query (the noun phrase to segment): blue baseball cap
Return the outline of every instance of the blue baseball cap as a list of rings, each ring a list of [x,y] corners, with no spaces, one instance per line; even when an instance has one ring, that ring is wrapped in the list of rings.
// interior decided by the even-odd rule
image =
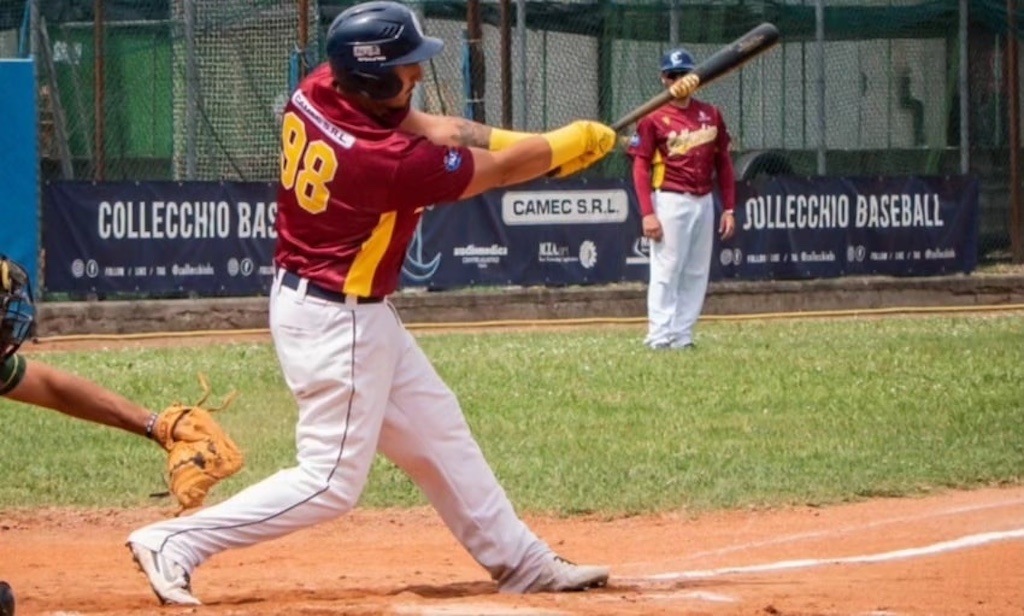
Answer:
[[[693,56],[690,52],[683,48],[679,48],[670,50],[663,55],[660,66],[661,72],[674,74],[679,73],[690,73],[695,67],[695,61]]]

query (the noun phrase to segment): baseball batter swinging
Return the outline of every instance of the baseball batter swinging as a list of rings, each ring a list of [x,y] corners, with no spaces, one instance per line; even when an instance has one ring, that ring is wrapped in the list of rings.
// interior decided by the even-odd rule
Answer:
[[[518,516],[475,442],[454,393],[444,384],[387,299],[397,286],[401,264],[424,207],[468,198],[489,189],[523,182],[551,173],[564,176],[598,161],[615,146],[615,132],[602,124],[582,120],[540,136],[503,131],[460,119],[431,115],[409,108],[413,90],[422,77],[420,63],[441,52],[443,41],[425,36],[413,12],[396,2],[369,2],[347,9],[334,20],[327,33],[328,62],[314,70],[294,92],[283,113],[275,275],[270,302],[270,327],[281,368],[298,404],[297,466],[279,472],[221,503],[184,518],[159,522],[131,533],[127,545],[162,603],[199,604],[190,587],[191,572],[215,553],[276,538],[347,513],[359,499],[376,453],[382,453],[408,474],[429,499],[455,537],[497,583],[499,591],[515,593],[579,590],[606,584],[607,568],[575,565],[557,556]]]
[[[733,213],[735,198],[734,171],[729,152],[730,137],[720,110],[709,103],[689,97],[675,100],[639,120],[628,151],[633,158],[632,173],[642,218],[643,235],[651,240],[648,297],[648,332],[644,342],[653,349],[685,349],[693,347],[695,325],[701,312],[708,284],[713,243],[714,205],[712,190],[717,181],[723,209],[719,232],[723,240],[731,237],[735,229]],[[667,87],[695,68],[694,57],[685,48],[666,52],[660,63],[662,83]]]

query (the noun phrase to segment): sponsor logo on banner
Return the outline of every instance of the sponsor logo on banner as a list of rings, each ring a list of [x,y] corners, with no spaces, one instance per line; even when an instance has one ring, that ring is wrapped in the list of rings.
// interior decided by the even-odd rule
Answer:
[[[575,254],[571,251],[569,246],[553,242],[541,242],[538,246],[538,261],[544,263],[579,263],[584,269],[591,269],[597,265],[598,255],[596,244],[590,240],[583,240]]]
[[[100,272],[100,268],[98,262],[90,258],[87,262],[80,259],[73,259],[71,266],[72,275],[76,278],[81,278],[85,276],[89,278],[96,278]]]
[[[580,264],[586,269],[591,269],[596,265],[597,259],[597,249],[595,243],[589,240],[585,240],[580,246],[579,256]]]
[[[424,282],[429,280],[434,276],[440,265],[442,254],[439,252],[429,259],[423,255],[423,219],[421,218],[418,223],[414,234],[406,252],[406,257],[402,266],[403,275],[416,282]]]
[[[740,248],[723,248],[720,254],[720,263],[724,266],[735,265],[739,265],[742,263],[743,253]]]
[[[541,242],[538,247],[538,260],[541,262],[549,262],[560,263],[573,261],[576,258],[569,254],[569,247],[553,242]]]
[[[453,256],[460,258],[462,264],[475,264],[482,269],[486,268],[490,265],[500,263],[502,257],[508,256],[509,249],[505,246],[494,244],[487,246],[478,246],[471,244],[464,246],[458,246],[453,248]]]
[[[239,259],[233,257],[228,259],[227,264],[227,272],[229,276],[250,276],[258,269],[251,258],[243,258]],[[269,266],[264,266],[271,270],[273,269]],[[263,269],[261,266],[260,272],[262,275]]]
[[[923,251],[924,257],[927,260],[934,260],[955,259],[957,256],[956,250],[952,247],[947,249],[941,249],[933,250],[927,249]]]
[[[628,217],[629,204],[627,192],[623,188],[602,190],[534,191],[508,191],[503,194],[501,202],[503,223],[510,226],[523,225],[579,224],[615,224],[624,222]]]
[[[633,242],[631,255],[627,256],[626,263],[630,265],[647,265],[650,261],[650,239],[646,237],[639,237]]]

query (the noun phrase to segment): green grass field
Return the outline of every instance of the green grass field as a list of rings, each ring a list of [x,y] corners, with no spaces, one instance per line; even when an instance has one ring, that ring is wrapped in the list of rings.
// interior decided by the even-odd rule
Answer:
[[[623,515],[658,511],[824,504],[883,495],[911,495],[941,489],[1024,482],[1024,313],[995,315],[701,323],[697,351],[651,352],[640,346],[640,328],[609,327],[559,331],[455,333],[420,336],[422,346],[457,395],[493,467],[521,511],[537,513]],[[216,399],[235,387],[242,395],[220,418],[247,454],[247,468],[214,491],[215,501],[293,462],[295,404],[285,386],[270,344],[228,344],[216,346],[97,351],[85,353],[36,353],[31,356],[93,379],[155,409],[175,399],[194,400],[200,395],[196,372],[207,374]],[[148,496],[163,489],[162,453],[156,445],[131,435],[7,401],[0,401],[7,426],[0,451],[0,507],[168,505]],[[403,506],[425,504],[412,484],[389,463],[378,461],[361,506]]]

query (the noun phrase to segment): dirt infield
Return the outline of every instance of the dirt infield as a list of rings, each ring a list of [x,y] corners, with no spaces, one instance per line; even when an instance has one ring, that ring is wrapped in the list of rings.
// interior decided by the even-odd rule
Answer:
[[[876,500],[836,507],[723,512],[696,517],[665,515],[610,520],[530,518],[536,531],[569,558],[610,564],[613,576],[607,589],[558,595],[511,596],[498,594],[484,572],[463,552],[431,510],[358,510],[338,520],[269,543],[216,556],[197,571],[192,585],[204,608],[159,607],[122,545],[129,531],[166,513],[158,510],[29,510],[0,512],[3,573],[18,594],[18,615],[128,614],[295,615],[644,615],[661,614],[752,615],[1021,615],[1024,611],[1024,487],[937,494],[920,498]]]

